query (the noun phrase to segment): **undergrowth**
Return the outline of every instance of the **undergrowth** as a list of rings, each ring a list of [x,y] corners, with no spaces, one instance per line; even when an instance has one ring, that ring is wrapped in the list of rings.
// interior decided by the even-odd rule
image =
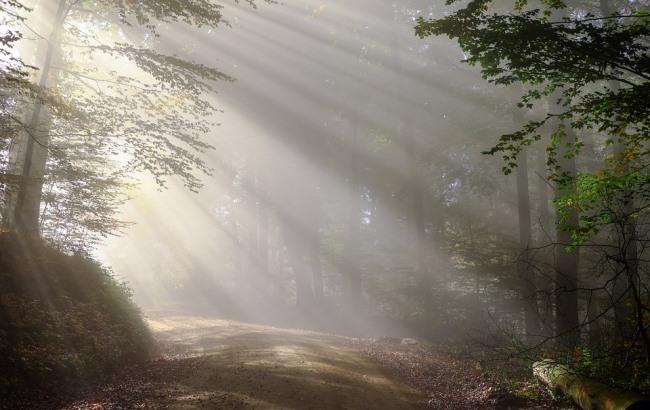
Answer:
[[[95,261],[84,255],[68,255],[37,240],[25,240],[14,234],[1,234],[0,239],[0,395],[54,386],[58,389],[84,382],[89,383],[103,379],[127,363],[133,364],[148,358],[151,353],[152,340],[148,329],[126,286],[115,279],[108,270]]]

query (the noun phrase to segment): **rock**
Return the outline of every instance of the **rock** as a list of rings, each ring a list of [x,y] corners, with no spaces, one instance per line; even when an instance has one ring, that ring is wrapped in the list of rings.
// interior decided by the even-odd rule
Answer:
[[[403,345],[417,345],[418,343],[415,339],[411,338],[403,338],[400,344]]]

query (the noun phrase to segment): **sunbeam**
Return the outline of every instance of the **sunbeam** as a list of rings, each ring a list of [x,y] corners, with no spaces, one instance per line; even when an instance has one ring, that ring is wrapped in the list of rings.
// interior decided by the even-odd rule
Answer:
[[[648,0],[555,1],[305,0],[282,2],[270,0],[0,0],[0,408],[88,410],[145,408],[274,409],[567,409],[569,401],[583,409],[643,409],[650,404],[650,295],[645,247],[647,235],[649,102],[648,43],[650,28]]]

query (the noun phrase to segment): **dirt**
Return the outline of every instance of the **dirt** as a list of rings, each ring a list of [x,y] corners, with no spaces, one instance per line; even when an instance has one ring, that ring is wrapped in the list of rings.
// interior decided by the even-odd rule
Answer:
[[[113,382],[87,391],[74,399],[61,402],[33,403],[24,408],[34,409],[97,410],[120,409],[338,409],[345,410],[360,409],[403,410],[434,409],[531,409],[554,408],[547,403],[533,403],[519,398],[498,388],[473,368],[471,363],[435,351],[421,344],[402,346],[398,343],[385,343],[367,339],[356,339],[307,331],[246,324],[238,322],[177,316],[149,320],[162,348],[162,356],[140,368],[125,368]]]
[[[350,343],[360,352],[390,371],[410,386],[428,397],[427,406],[432,409],[458,410],[465,409],[503,410],[508,409],[533,410],[556,409],[568,410],[575,409],[570,403],[560,402],[551,396],[547,390],[534,381],[526,378],[510,379],[509,387],[490,377],[478,362],[465,356],[451,353],[445,347],[430,345],[422,341],[412,345],[391,341],[360,339],[353,339]]]
[[[175,317],[151,321],[151,326],[165,349],[164,357],[152,363],[146,368],[93,394],[93,400],[80,400],[63,408],[68,409],[129,409],[134,408],[177,409],[368,409],[404,410],[424,408],[427,398],[416,390],[402,382],[379,364],[357,351],[346,338],[307,331],[275,328],[218,320]]]

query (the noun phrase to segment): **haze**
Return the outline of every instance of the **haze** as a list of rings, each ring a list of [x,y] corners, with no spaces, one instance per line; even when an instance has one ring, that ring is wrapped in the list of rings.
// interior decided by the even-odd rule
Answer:
[[[0,354],[21,365],[6,379],[27,391],[69,376],[107,375],[131,360],[149,368],[143,372],[125,366],[141,396],[104,380],[89,394],[73,389],[52,408],[72,408],[82,400],[102,406],[124,406],[236,408],[365,408],[368,402],[386,403],[376,408],[554,408],[561,405],[546,390],[561,391],[582,408],[599,408],[603,397],[583,397],[567,385],[597,383],[639,393],[620,396],[621,408],[647,402],[650,355],[647,238],[648,37],[648,1],[478,2],[299,0],[282,2],[262,1],[155,0],[147,2],[108,0],[1,0],[2,142],[0,149],[3,250],[0,307],[10,341],[0,345]]]

